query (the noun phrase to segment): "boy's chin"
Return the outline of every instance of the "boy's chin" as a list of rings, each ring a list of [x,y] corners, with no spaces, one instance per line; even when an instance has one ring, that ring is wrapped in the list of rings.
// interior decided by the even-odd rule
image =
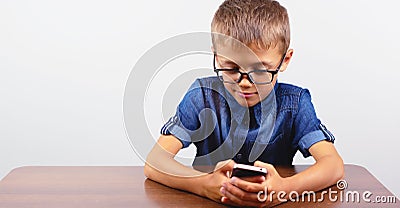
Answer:
[[[261,101],[257,100],[248,100],[241,98],[240,99],[236,98],[236,101],[243,107],[248,107],[246,108],[252,107],[256,105]]]

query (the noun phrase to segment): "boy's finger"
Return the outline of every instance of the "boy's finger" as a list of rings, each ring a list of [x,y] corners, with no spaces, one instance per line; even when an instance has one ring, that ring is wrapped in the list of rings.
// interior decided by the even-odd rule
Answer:
[[[241,177],[241,179],[249,182],[257,183],[261,183],[265,181],[265,176],[250,176],[246,177]]]
[[[253,196],[254,194],[247,193],[231,185],[232,186],[228,186],[221,188],[221,192],[223,195],[222,199],[221,197],[221,202],[232,205],[237,206],[239,205],[242,206],[261,207],[263,203]]]
[[[229,181],[229,183],[241,189],[242,190],[249,192],[257,193],[258,192],[264,190],[264,185],[261,183],[255,183],[246,181],[242,179],[236,177],[232,177]]]
[[[270,164],[266,163],[265,163],[261,161],[255,161],[254,166],[268,168],[274,167]]]
[[[254,166],[261,167],[263,167],[267,169],[268,174],[272,174],[277,173],[277,172],[273,165],[259,161],[256,161],[254,164]]]
[[[232,160],[224,160],[226,161],[222,161],[218,163],[217,164],[214,170],[215,171],[224,171],[222,172],[230,171],[232,170],[235,164],[236,163]]]

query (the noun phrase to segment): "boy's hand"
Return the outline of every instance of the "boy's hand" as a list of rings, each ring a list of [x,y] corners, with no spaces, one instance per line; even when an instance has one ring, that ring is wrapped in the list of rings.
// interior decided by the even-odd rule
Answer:
[[[201,189],[205,191],[202,195],[213,200],[217,202],[221,202],[221,199],[223,196],[220,191],[222,184],[228,181],[229,181],[229,174],[232,170],[235,163],[233,160],[225,160],[227,161],[222,161],[217,164],[213,172],[213,173],[208,174],[204,179],[204,187]]]
[[[254,165],[259,167],[263,167],[268,170],[267,177],[264,181],[256,180],[241,179],[236,177],[231,178],[228,182],[224,182],[220,192],[225,196],[221,200],[223,203],[236,206],[247,206],[258,207],[273,206],[282,202],[277,199],[277,193],[280,191],[287,191],[288,184],[286,180],[280,176],[276,170],[272,165],[257,161]],[[275,194],[273,194],[271,199],[271,195],[268,194],[275,190]],[[264,192],[267,190],[267,193]]]

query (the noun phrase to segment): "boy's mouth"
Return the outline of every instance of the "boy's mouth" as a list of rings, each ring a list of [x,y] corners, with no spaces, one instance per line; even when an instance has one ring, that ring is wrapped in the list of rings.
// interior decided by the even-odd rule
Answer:
[[[236,91],[239,96],[245,98],[249,98],[254,96],[258,94],[257,92],[244,92]]]

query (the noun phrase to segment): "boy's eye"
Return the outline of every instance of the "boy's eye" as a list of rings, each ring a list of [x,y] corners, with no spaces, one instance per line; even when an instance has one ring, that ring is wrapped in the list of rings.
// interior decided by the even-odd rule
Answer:
[[[268,71],[266,70],[255,70],[254,69],[253,74],[257,76],[261,76],[267,74]]]
[[[239,67],[235,65],[226,65],[222,66],[222,68],[231,70],[238,71],[239,69]]]
[[[237,74],[239,70],[234,68],[232,69],[224,72],[227,74]]]

